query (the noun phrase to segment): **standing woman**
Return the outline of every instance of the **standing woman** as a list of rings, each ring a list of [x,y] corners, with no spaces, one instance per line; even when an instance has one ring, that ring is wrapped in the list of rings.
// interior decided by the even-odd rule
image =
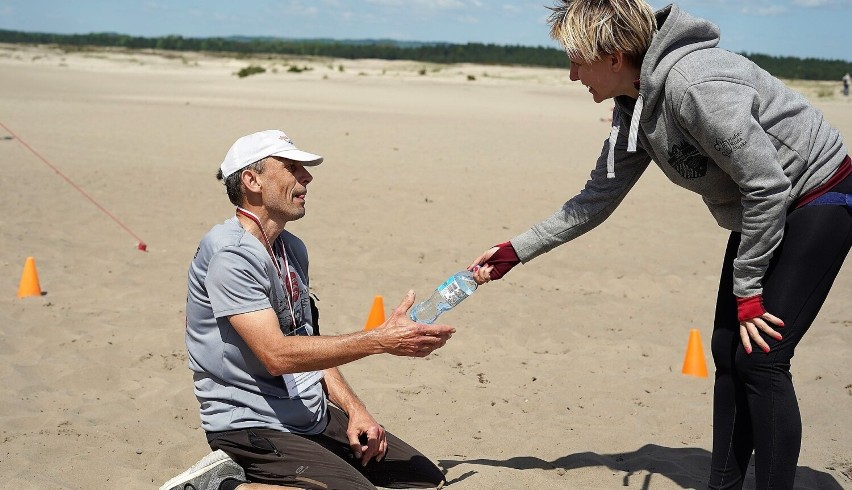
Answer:
[[[740,489],[754,450],[757,489],[792,489],[801,442],[802,424],[789,366],[795,349],[817,315],[852,244],[852,164],[840,135],[806,99],[742,56],[718,48],[719,28],[672,5],[655,13],[644,0],[560,0],[550,14],[551,35],[563,45],[571,62],[570,78],[587,86],[595,102],[614,99],[613,127],[584,189],[547,218],[510,240],[486,251],[470,265],[485,265],[475,274],[479,282],[498,279],[518,263],[528,261],[593,229],[612,213],[652,161],[673,183],[699,194],[720,226],[732,231],[723,260],[711,348],[716,366],[713,419],[713,448],[709,489]]]

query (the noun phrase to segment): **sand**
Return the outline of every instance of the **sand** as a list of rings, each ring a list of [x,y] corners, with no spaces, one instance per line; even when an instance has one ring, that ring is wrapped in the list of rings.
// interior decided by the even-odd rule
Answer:
[[[306,218],[287,226],[307,243],[311,256],[312,290],[318,295],[326,335],[361,330],[375,295],[383,295],[388,313],[411,287],[422,298],[492,244],[506,240],[552,212],[583,185],[607,133],[611,103],[595,105],[582,86],[570,83],[565,70],[403,62],[273,58],[251,60],[201,54],[80,50],[0,45],[0,124],[0,202],[2,206],[0,328],[0,470],[4,488],[155,488],[207,453],[186,361],[183,333],[186,268],[203,233],[234,213],[213,173],[236,137],[261,129],[283,128],[301,148],[323,154],[327,161],[313,172]],[[700,329],[708,364],[717,275],[727,233],[717,227],[697,196],[671,185],[652,167],[609,221],[588,235],[516,269],[503,280],[488,285],[442,319],[459,330],[449,344],[424,360],[376,355],[341,368],[379,422],[435,460],[444,469],[451,489],[703,488],[710,458],[712,379],[680,374],[690,328]],[[792,368],[805,424],[797,489],[852,489],[852,301],[852,271],[847,263],[806,340],[800,345]],[[795,84],[824,111],[828,120],[852,139],[852,104],[834,84]],[[17,299],[18,284],[26,257],[35,257],[43,296]],[[252,63],[267,67],[266,73],[240,79],[234,73]]]

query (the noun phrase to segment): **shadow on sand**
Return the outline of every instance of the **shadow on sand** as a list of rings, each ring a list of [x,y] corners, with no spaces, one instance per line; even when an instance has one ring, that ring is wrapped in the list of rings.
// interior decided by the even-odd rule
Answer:
[[[504,460],[476,459],[455,460],[449,459],[439,460],[440,465],[446,470],[462,464],[471,465],[483,465],[521,470],[536,469],[564,471],[564,478],[570,482],[570,470],[588,467],[607,467],[614,471],[624,473],[621,486],[633,486],[639,484],[636,480],[641,478],[641,489],[646,490],[652,489],[652,475],[659,475],[685,489],[704,489],[711,456],[708,450],[693,448],[672,448],[650,444],[632,452],[608,454],[603,455],[591,452],[578,453],[562,457],[552,461],[546,461],[532,456],[520,456]],[[806,467],[797,467],[796,489],[843,490],[843,488],[832,475]],[[753,461],[743,489],[754,489]],[[448,482],[448,485],[464,480],[474,475],[476,471],[472,470]]]

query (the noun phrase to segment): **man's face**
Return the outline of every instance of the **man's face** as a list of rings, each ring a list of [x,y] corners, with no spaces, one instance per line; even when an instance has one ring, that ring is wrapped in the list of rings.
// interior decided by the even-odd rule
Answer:
[[[294,221],[304,216],[306,211],[305,206],[307,191],[306,187],[312,180],[312,176],[304,166],[299,162],[279,157],[269,157],[265,163],[263,171],[258,177],[263,187],[263,196],[264,204],[271,217],[279,217],[287,221]]]

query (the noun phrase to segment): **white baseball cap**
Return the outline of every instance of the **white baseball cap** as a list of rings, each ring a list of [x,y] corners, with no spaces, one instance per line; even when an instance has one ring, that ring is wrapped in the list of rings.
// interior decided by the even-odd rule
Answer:
[[[270,156],[277,156],[300,162],[306,166],[313,166],[318,165],[323,161],[323,157],[297,149],[288,136],[280,130],[265,130],[241,137],[232,145],[220,167],[224,178],[229,176],[251,164]]]

